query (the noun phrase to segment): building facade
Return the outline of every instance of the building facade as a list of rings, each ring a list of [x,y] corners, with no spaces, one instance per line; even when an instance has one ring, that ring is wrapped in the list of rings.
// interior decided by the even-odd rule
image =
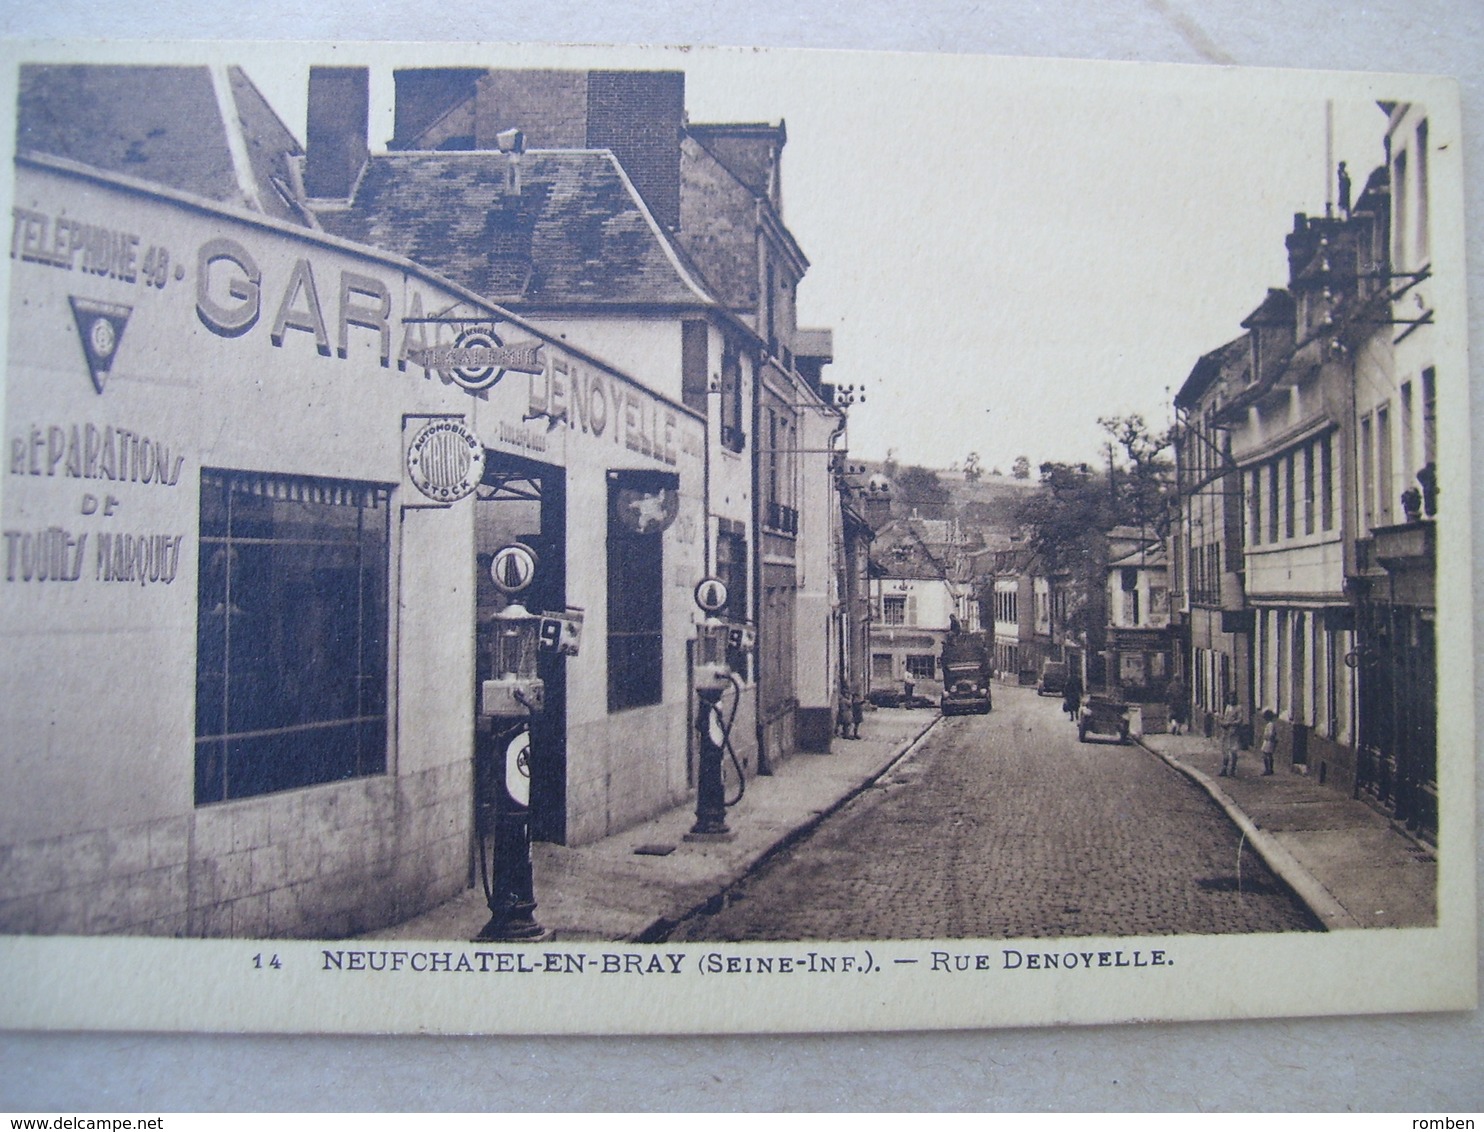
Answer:
[[[1355,515],[1357,540],[1351,583],[1356,594],[1356,667],[1358,700],[1356,788],[1422,837],[1435,838],[1437,829],[1436,733],[1437,692],[1436,579],[1438,520],[1436,433],[1436,339],[1431,292],[1432,259],[1429,226],[1429,134],[1426,107],[1413,104],[1387,105],[1388,197],[1377,197],[1371,211],[1390,218],[1374,235],[1369,247],[1385,253],[1371,258],[1387,264],[1385,292],[1375,292],[1346,326],[1343,340],[1354,353],[1356,369],[1354,460],[1358,470]]]
[[[391,151],[345,183],[344,201],[327,201],[316,210],[325,226],[420,257],[555,333],[581,342],[627,371],[639,373],[708,416],[708,479],[713,568],[725,572],[730,598],[725,618],[746,629],[756,648],[731,657],[745,684],[733,740],[746,768],[763,772],[798,747],[827,750],[839,663],[830,629],[830,531],[838,521],[827,441],[844,423],[819,375],[832,353],[828,332],[797,327],[796,290],[809,264],[782,220],[781,157],[787,134],[782,123],[692,124],[686,121],[683,72],[491,71],[441,68],[398,72],[397,132]],[[438,238],[452,212],[466,230],[464,239]],[[812,539],[823,561],[800,562]]]
[[[1175,542],[1191,694],[1198,722],[1226,692],[1236,693],[1249,719],[1266,708],[1278,714],[1278,762],[1371,801],[1426,839],[1436,832],[1436,365],[1428,220],[1428,126],[1425,107],[1385,104],[1387,164],[1372,171],[1354,202],[1344,168],[1338,172],[1336,200],[1322,216],[1297,215],[1287,241],[1289,278],[1242,323],[1246,334],[1200,360],[1179,395],[1181,520]]]
[[[1177,425],[1174,442],[1179,516],[1171,537],[1171,607],[1176,671],[1188,694],[1191,726],[1209,736],[1215,734],[1215,721],[1231,694],[1242,704],[1252,705],[1252,616],[1246,607],[1244,522],[1241,483],[1232,455],[1231,430],[1216,424],[1217,415],[1229,399],[1250,386],[1251,345],[1245,335],[1202,357],[1176,396]]]
[[[736,743],[751,767],[826,717],[861,618],[834,620],[836,548],[865,542],[840,505],[831,457],[844,418],[821,379],[829,335],[795,333],[790,308],[775,308],[777,343],[762,351],[758,329],[718,299],[666,229],[679,180],[631,173],[611,149],[533,152],[498,135],[494,151],[367,153],[365,73],[328,67],[312,73],[307,154],[236,68],[35,67],[22,72],[7,413],[12,430],[3,516],[7,556],[6,649],[7,798],[0,924],[15,932],[340,936],[402,920],[462,890],[471,880],[479,680],[492,673],[494,616],[512,602],[491,574],[497,554],[514,541],[532,548],[536,567],[520,603],[575,632],[539,658],[547,702],[532,724],[531,803],[534,835],[575,844],[601,837],[694,797],[693,587],[710,573],[728,582],[733,666],[743,681]],[[755,707],[764,659],[750,648],[771,590],[781,591],[767,646],[790,717],[771,739]],[[612,76],[586,111],[622,133],[644,117]],[[399,103],[399,130],[446,96],[442,73]],[[95,736],[109,735],[109,773],[98,775]],[[637,83],[643,97],[671,89],[657,80]],[[525,316],[490,298],[519,297]]]
[[[37,228],[85,224],[152,253],[152,268],[78,275],[79,256],[35,255],[15,271],[7,418],[17,423],[3,516],[11,553],[6,634],[49,662],[9,665],[5,714],[18,788],[3,822],[12,856],[31,861],[0,913],[15,930],[220,935],[343,935],[411,915],[468,884],[476,682],[490,601],[479,578],[494,546],[523,535],[539,546],[541,611],[586,614],[579,655],[552,661],[550,717],[532,744],[537,807],[558,805],[539,791],[563,784],[563,812],[579,815],[594,763],[633,786],[601,803],[636,814],[686,797],[687,645],[692,629],[688,576],[702,570],[704,419],[410,262],[276,221],[39,154],[20,158],[16,199]],[[458,328],[476,324],[524,351],[526,372],[471,376],[435,360]],[[585,407],[554,430],[529,424],[530,409],[564,377]],[[514,484],[539,485],[539,502],[505,525],[487,518]],[[97,775],[94,734],[111,736],[110,774]],[[64,806],[38,805],[50,780],[71,782]],[[607,530],[600,553],[574,532]],[[643,703],[614,703],[615,686]]]
[[[977,603],[968,576],[969,561],[958,526],[953,520],[926,520],[914,517],[888,520],[876,531],[871,552],[871,588],[873,615],[871,630],[871,687],[879,693],[904,692],[910,683],[914,695],[937,699],[943,688],[938,663],[942,645],[953,628],[978,633]]]
[[[1161,541],[1132,529],[1117,528],[1109,532],[1110,558],[1105,599],[1109,619],[1106,633],[1108,685],[1122,702],[1144,704],[1144,726],[1159,730],[1160,709],[1167,701],[1168,687],[1174,672],[1167,560]]]

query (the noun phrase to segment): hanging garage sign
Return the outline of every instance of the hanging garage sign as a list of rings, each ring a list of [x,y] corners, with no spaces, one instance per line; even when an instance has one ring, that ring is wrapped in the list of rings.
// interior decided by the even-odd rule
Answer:
[[[466,327],[460,331],[452,343],[409,349],[408,360],[427,369],[438,371],[463,388],[475,392],[493,387],[509,370],[530,374],[543,374],[545,366],[539,354],[544,343],[537,341],[506,344],[487,327]]]

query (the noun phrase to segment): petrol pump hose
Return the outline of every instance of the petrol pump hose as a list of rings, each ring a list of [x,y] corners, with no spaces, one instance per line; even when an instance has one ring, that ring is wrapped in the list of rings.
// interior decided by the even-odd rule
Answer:
[[[744,770],[729,739],[735,719],[739,709],[742,692],[742,680],[735,672],[728,672],[728,678],[733,688],[734,696],[731,711],[725,721],[721,721],[719,706],[713,708],[722,727],[724,749],[730,757],[738,775],[739,787],[736,797],[730,800],[723,799],[724,805],[729,808],[738,804],[745,794],[746,782]]]

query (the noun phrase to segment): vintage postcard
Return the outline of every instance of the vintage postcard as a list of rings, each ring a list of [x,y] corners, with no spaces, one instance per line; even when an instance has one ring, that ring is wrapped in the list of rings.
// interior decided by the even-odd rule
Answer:
[[[632,1033],[909,1029],[1470,1009],[1477,999],[1470,493],[1459,95],[1451,79],[864,53],[410,44],[10,44],[2,50],[0,144],[9,156],[0,535],[0,1024],[11,1028],[454,1033]]]

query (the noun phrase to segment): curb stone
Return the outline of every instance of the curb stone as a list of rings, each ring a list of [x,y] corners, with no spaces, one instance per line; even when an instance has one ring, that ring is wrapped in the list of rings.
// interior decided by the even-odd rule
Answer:
[[[908,756],[943,717],[936,714],[876,770],[823,809],[811,812],[805,820],[762,849],[714,892],[676,914],[661,914],[641,931],[629,937],[630,943],[658,943],[679,924],[699,913],[705,906],[722,897],[748,878],[775,856],[803,839],[846,805],[869,789]]]
[[[1136,744],[1200,786],[1243,833],[1247,841],[1275,874],[1286,884],[1328,931],[1358,929],[1362,926],[1309,871],[1305,868],[1273,837],[1259,828],[1247,814],[1205,773],[1145,743],[1142,736],[1132,737]]]

